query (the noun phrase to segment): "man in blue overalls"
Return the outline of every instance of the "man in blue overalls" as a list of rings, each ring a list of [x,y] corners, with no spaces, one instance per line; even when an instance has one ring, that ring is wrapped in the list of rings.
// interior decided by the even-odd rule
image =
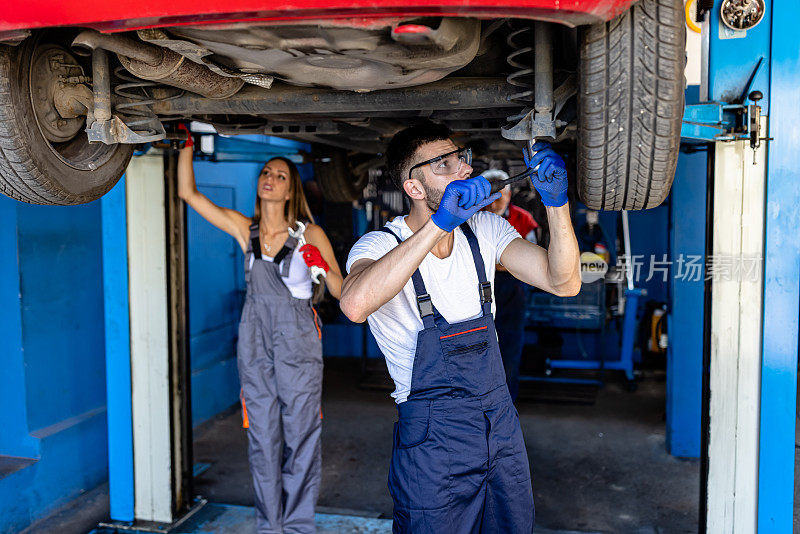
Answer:
[[[496,264],[501,264],[516,278],[558,295],[576,295],[580,287],[579,253],[567,205],[567,180],[563,160],[545,143],[537,143],[525,163],[539,170],[533,181],[546,207],[551,234],[549,251],[522,239],[505,219],[480,209],[497,198],[485,177],[471,178],[471,153],[454,145],[446,127],[429,122],[403,130],[392,139],[386,154],[389,173],[411,202],[409,215],[391,220],[381,231],[368,233],[357,242],[349,254],[340,307],[349,318],[360,323],[366,319],[384,355],[396,388],[394,394],[400,416],[395,428],[388,485],[394,501],[394,532],[420,534],[531,533],[534,513],[529,464],[519,421],[508,391],[494,324],[491,282]]]

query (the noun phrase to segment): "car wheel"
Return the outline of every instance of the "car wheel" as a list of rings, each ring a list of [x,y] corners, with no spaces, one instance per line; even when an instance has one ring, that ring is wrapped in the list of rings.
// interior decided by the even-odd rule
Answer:
[[[352,164],[345,151],[333,149],[323,151],[316,154],[314,164],[315,176],[325,199],[332,202],[349,202],[360,199],[362,192],[368,181],[368,172]]]
[[[67,49],[68,40],[46,39],[47,34],[39,33],[15,47],[0,45],[0,192],[12,198],[29,203],[67,205],[81,204],[97,199],[110,189],[121,177],[133,153],[133,145],[107,145],[100,143],[89,143],[85,131],[85,116],[64,119],[55,108],[54,99],[56,87],[68,77],[90,75],[89,66],[83,64]]]
[[[659,205],[668,195],[674,176],[680,144],[680,131],[684,105],[685,33],[683,3],[679,0],[640,0],[627,11],[610,21],[582,28],[580,36],[580,85],[578,97],[578,190],[582,201],[591,209],[610,210],[630,210],[651,208]]]

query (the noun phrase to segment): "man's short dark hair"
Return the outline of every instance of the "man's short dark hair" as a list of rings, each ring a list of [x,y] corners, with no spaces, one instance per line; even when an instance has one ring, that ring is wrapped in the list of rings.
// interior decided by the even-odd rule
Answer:
[[[419,147],[428,143],[443,140],[450,140],[451,132],[447,126],[429,121],[425,121],[398,132],[391,140],[386,151],[386,158],[388,174],[395,185],[403,192],[403,183],[408,177],[409,168],[415,164],[414,158]]]

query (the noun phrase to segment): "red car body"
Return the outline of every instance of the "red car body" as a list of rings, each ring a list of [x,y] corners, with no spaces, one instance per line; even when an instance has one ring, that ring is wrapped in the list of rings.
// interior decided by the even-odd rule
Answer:
[[[281,0],[274,3],[261,0],[240,0],[235,3],[212,0],[175,0],[168,2],[161,0],[85,0],[78,3],[61,0],[12,1],[0,11],[0,41],[18,38],[25,35],[25,30],[58,26],[75,26],[92,28],[105,32],[126,31],[145,28],[205,24],[226,25],[246,23],[293,23],[325,20],[327,25],[339,21],[349,26],[385,26],[387,21],[422,16],[466,16],[480,18],[524,18],[545,20],[575,26],[609,20],[628,9],[635,0],[415,0],[400,3],[395,0]]]

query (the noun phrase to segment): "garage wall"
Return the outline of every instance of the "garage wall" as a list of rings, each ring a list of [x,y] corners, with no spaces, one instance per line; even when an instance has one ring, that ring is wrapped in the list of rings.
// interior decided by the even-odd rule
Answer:
[[[25,389],[25,373],[22,348],[22,335],[16,224],[17,218],[16,203],[4,197],[0,197],[0,250],[6,251],[0,257],[0,355],[0,404],[3,408],[0,412],[0,454],[9,457],[20,457],[29,458],[38,456],[38,442],[29,435],[27,421],[27,405]],[[6,459],[6,467],[0,467],[0,472],[10,471],[12,460]]]
[[[3,274],[0,305],[5,321],[0,322],[0,335],[10,344],[0,360],[0,374],[12,387],[2,392],[4,423],[0,450],[11,467],[0,472],[0,532],[14,532],[106,479],[107,473],[102,276],[100,249],[100,208],[98,203],[75,207],[51,207],[28,205],[0,196],[0,240],[4,246],[0,268]],[[7,456],[24,456],[13,465]]]
[[[238,402],[240,388],[236,364],[236,343],[238,323],[244,296],[243,255],[239,246],[232,237],[211,225],[188,207],[187,223],[190,345],[192,364],[192,410],[193,424],[197,425]],[[194,167],[198,189],[218,205],[228,207],[249,215],[253,212],[255,197],[255,181],[262,163],[236,162],[217,163],[196,161]]]
[[[101,243],[99,203],[79,208],[40,206],[21,204],[17,206],[23,343],[25,355],[29,426],[33,429],[41,429],[105,405],[105,387],[97,387],[105,381]]]
[[[675,271],[670,281],[671,302],[667,320],[669,343],[667,354],[667,371],[666,438],[668,451],[677,457],[698,458],[701,452],[702,368],[703,361],[704,272],[694,276],[679,276]],[[706,192],[707,182],[707,153],[702,151],[694,153],[681,153],[671,194],[673,202],[672,226],[670,234],[671,258],[677,267],[678,258],[702,258],[701,263],[705,261]]]

